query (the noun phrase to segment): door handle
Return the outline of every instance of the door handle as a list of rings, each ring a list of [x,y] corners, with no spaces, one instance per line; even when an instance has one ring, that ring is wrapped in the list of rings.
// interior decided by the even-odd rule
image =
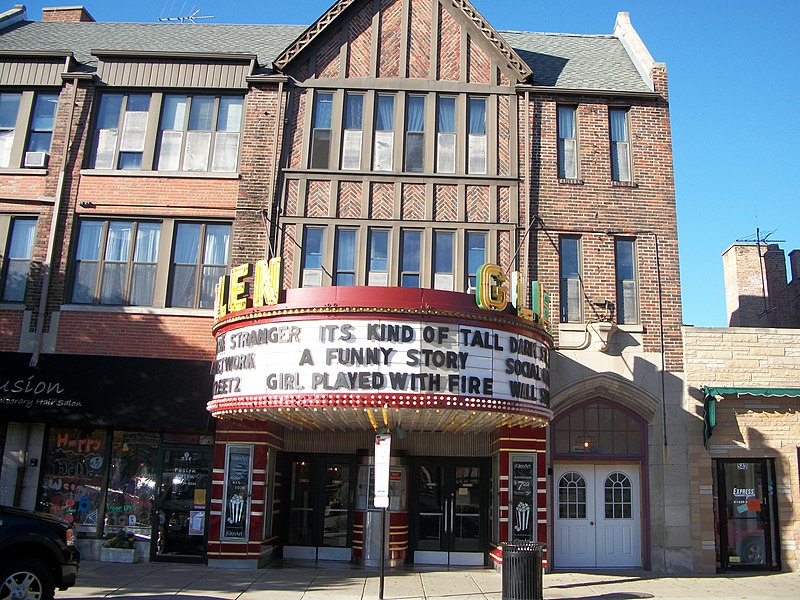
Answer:
[[[445,499],[444,503],[443,512],[443,518],[444,522],[443,529],[445,534],[449,533],[448,523],[449,509],[449,499]]]
[[[453,533],[454,527],[455,502],[454,498],[451,498],[450,505],[450,532]]]
[[[593,526],[594,524],[594,522],[592,521],[589,522],[590,526]]]

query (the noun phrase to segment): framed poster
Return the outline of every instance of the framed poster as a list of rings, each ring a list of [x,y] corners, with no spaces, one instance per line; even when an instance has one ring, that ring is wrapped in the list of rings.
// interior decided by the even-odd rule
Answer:
[[[524,455],[511,455],[509,495],[509,539],[516,543],[535,541],[536,537],[537,512],[536,497],[536,454]]]
[[[226,540],[238,540],[247,541],[249,537],[249,522],[251,498],[253,445],[227,445],[226,450],[224,500],[223,507],[221,539]]]

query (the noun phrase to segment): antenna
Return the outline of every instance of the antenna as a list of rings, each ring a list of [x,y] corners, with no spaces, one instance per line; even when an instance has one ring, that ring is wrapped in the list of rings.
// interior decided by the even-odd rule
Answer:
[[[175,22],[186,23],[184,22],[196,23],[197,20],[204,19],[211,19],[216,18],[212,15],[200,15],[201,9],[198,8],[186,16],[176,17],[159,18],[158,20],[162,22]]]
[[[759,258],[759,263],[761,275],[762,291],[762,296],[764,304],[764,309],[760,316],[760,317],[769,312],[766,290],[766,285],[764,269],[764,263],[761,251],[761,245],[765,244],[785,242],[785,240],[771,240],[768,238],[778,230],[770,231],[762,236],[759,228],[757,226],[756,228],[755,240],[752,236],[735,240],[738,242],[751,243],[755,242]]]

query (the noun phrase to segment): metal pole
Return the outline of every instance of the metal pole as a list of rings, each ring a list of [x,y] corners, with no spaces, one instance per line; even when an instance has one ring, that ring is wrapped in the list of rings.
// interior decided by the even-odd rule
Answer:
[[[385,507],[381,509],[382,518],[381,516],[381,539],[380,562],[380,571],[379,600],[383,600],[384,596],[385,559],[386,531],[386,509]]]

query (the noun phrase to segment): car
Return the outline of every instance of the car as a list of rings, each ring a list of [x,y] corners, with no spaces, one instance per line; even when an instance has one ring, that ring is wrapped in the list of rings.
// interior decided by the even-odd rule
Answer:
[[[0,505],[0,599],[10,598],[16,600],[23,599],[52,600],[56,589],[65,590],[75,584],[81,555],[75,546],[76,536],[75,528],[66,521],[45,513],[34,512]]]

